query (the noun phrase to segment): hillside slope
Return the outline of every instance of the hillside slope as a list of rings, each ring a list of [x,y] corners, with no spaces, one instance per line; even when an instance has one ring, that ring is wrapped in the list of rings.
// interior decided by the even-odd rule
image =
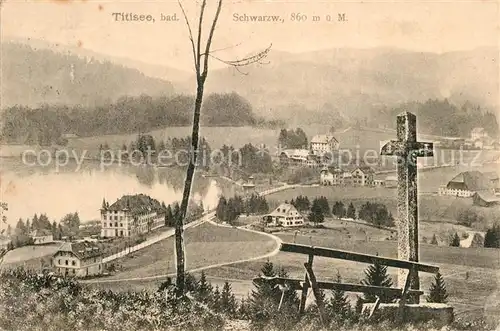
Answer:
[[[47,49],[39,49],[26,45],[8,42],[0,44],[1,54],[1,104],[2,108],[14,105],[36,106],[43,103],[90,106],[116,100],[124,95],[135,96],[145,93],[152,96],[163,95],[171,95],[175,90],[170,82],[155,78],[148,77],[138,70],[99,60],[91,57],[85,58],[70,54],[57,53]]]

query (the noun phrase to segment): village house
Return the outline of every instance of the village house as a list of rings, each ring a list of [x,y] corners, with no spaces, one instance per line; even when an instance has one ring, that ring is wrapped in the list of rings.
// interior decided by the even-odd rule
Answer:
[[[439,195],[443,195],[461,197],[473,197],[476,192],[484,192],[483,195],[487,192],[494,195],[495,189],[492,180],[486,175],[478,171],[467,171],[459,174],[449,181],[447,185],[439,187]]]
[[[356,186],[374,186],[374,171],[371,167],[365,166],[359,166],[354,170],[352,171],[352,175],[353,185]]]
[[[280,162],[283,166],[296,167],[305,167],[314,168],[320,165],[319,159],[308,150],[304,149],[287,149],[280,152],[280,156],[279,154]]]
[[[286,203],[281,203],[275,210],[269,214],[263,216],[263,221],[265,225],[271,227],[275,226],[290,227],[296,227],[304,225],[304,218],[292,204]]]
[[[472,197],[473,201],[473,204],[478,206],[485,207],[490,207],[498,205],[500,205],[500,197],[491,193],[490,191],[479,191],[474,193]]]
[[[327,186],[336,185],[340,185],[342,181],[342,170],[332,167],[323,167],[320,173],[320,184],[323,185]]]
[[[136,234],[147,233],[164,225],[164,219],[165,213],[159,201],[143,194],[129,195],[124,196],[109,206],[104,199],[101,211],[101,237],[128,237]]]
[[[73,242],[65,242],[52,257],[52,266],[55,273],[65,276],[78,277],[83,277],[103,274],[103,259],[102,252],[95,243],[87,242],[81,242],[77,243]]]
[[[311,151],[315,155],[321,156],[327,153],[332,153],[339,149],[339,143],[335,137],[331,135],[316,135],[311,139],[310,146]]]
[[[484,128],[480,127],[476,127],[471,130],[471,139],[474,141],[487,137],[488,135]]]
[[[44,229],[40,230],[36,230],[32,232],[30,234],[33,240],[35,246],[36,245],[49,244],[54,242],[53,235],[51,231]]]

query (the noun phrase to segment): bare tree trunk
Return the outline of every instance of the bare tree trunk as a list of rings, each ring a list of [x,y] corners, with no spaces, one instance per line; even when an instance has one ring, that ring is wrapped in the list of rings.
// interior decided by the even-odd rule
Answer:
[[[187,169],[184,190],[180,210],[180,214],[176,221],[175,232],[176,246],[175,244],[176,251],[177,271],[176,284],[178,297],[184,295],[185,291],[185,263],[184,230],[183,225],[187,214],[187,210],[194,176],[198,150],[199,140],[200,118],[203,97],[204,83],[203,77],[197,80],[197,89],[194,112],[192,130],[192,148],[190,162]]]

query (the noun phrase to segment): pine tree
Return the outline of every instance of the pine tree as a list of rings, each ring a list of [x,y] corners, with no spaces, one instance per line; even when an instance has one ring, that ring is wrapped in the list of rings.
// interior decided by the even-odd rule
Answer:
[[[228,281],[226,281],[222,289],[220,297],[220,311],[225,314],[229,316],[234,316],[235,313],[237,308],[235,298],[230,285]]]
[[[221,308],[220,304],[221,298],[221,294],[218,285],[216,285],[214,290],[213,291],[211,301],[211,308],[217,312],[220,312]]]
[[[311,209],[311,212],[309,216],[309,221],[316,224],[320,223],[324,221],[324,216],[320,201],[318,199],[314,199]]]
[[[494,225],[493,227],[487,230],[484,239],[484,247],[487,248],[500,248],[500,226],[498,225]]]
[[[365,279],[360,282],[364,285],[367,285],[385,287],[391,287],[393,283],[391,277],[387,273],[387,266],[382,265],[376,262],[374,264],[368,267],[365,271]],[[364,302],[376,302],[376,297],[372,294],[364,293]],[[392,297],[389,297],[385,295],[381,295],[380,299],[382,303],[389,303],[393,301]]]
[[[227,209],[227,202],[224,196],[221,196],[219,199],[218,206],[217,204],[216,211],[216,217],[221,221],[226,221]]]
[[[455,233],[452,238],[450,244],[451,247],[460,247],[460,238],[456,232]]]
[[[356,217],[356,210],[352,202],[351,202],[348,207],[346,215],[348,219],[349,218],[355,219]]]
[[[208,303],[210,302],[213,289],[212,285],[207,281],[205,272],[203,270],[201,273],[200,279],[198,282],[197,290],[196,295],[197,300],[204,303]]]
[[[430,289],[429,294],[426,298],[427,302],[440,303],[446,303],[447,301],[448,296],[445,285],[444,280],[441,274],[438,272],[435,277],[434,281],[431,285]]]
[[[172,209],[170,204],[166,207],[165,216],[165,226],[171,227],[175,225],[174,223],[174,219]]]
[[[242,298],[239,306],[238,313],[238,317],[241,319],[248,319],[249,317],[249,310],[248,305],[249,299]]]
[[[328,309],[329,308],[333,316],[337,319],[343,319],[347,317],[350,311],[350,305],[347,297],[344,291],[336,289],[332,290],[332,291],[332,296],[328,305]],[[336,282],[341,284],[342,280],[340,274],[341,273],[337,273],[337,278]]]

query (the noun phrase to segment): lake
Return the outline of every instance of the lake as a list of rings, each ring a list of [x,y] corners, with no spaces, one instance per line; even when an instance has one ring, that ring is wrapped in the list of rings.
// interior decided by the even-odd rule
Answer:
[[[23,163],[20,158],[0,158],[0,178],[1,200],[8,203],[8,209],[5,213],[11,226],[15,226],[19,218],[32,218],[34,214],[46,213],[50,220],[59,221],[66,213],[78,212],[82,221],[99,219],[100,215],[99,211],[104,197],[111,204],[125,194],[136,194],[143,193],[168,204],[181,200],[184,182],[185,170],[178,168],[155,168],[150,166],[110,165],[102,169],[96,161],[85,161],[80,166],[74,161],[69,162],[66,166],[57,169],[53,163],[44,166],[38,165],[34,166]],[[213,178],[204,178],[200,176],[195,176],[192,194],[193,198],[203,202],[205,208],[212,208],[216,206],[219,196],[229,189],[223,185],[219,185]]]

